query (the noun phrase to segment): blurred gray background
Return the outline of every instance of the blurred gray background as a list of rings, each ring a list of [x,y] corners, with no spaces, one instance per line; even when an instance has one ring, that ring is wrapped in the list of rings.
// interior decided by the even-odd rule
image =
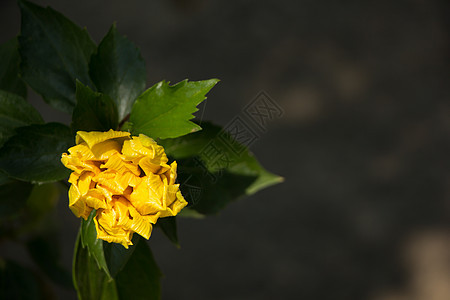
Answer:
[[[148,69],[148,87],[165,78],[173,83],[187,78],[194,80],[220,78],[221,82],[210,92],[203,118],[226,126],[263,89],[284,109],[284,115],[269,122],[251,149],[268,170],[285,177],[285,182],[230,205],[218,215],[201,220],[178,219],[181,250],[176,249],[160,232],[155,231],[149,242],[164,276],[163,299],[366,299],[380,300],[401,299],[450,299],[450,216],[449,135],[450,131],[449,48],[449,3],[445,1],[293,1],[208,1],[204,0],[140,1],[34,1],[42,5],[49,5],[89,31],[93,39],[98,43],[115,20],[119,31],[140,47]],[[71,214],[63,198],[58,207],[64,265],[70,269],[73,245],[79,221]],[[0,1],[0,43],[12,38],[20,31],[20,13],[15,1]],[[29,89],[30,100],[41,112],[47,121],[69,122],[69,117],[49,107]],[[29,264],[26,252],[11,244],[2,244],[4,254],[13,253]],[[65,299],[75,298],[74,292],[60,289],[57,295]]]

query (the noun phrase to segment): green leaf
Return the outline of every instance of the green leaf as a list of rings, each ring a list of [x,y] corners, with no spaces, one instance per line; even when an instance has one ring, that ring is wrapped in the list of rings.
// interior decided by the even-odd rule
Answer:
[[[42,117],[40,115],[32,106],[21,97],[15,94],[0,90],[0,148],[6,140],[15,134],[14,128],[25,126],[32,124],[39,124],[43,123]]]
[[[109,258],[115,257],[119,262],[116,266],[123,264],[120,268],[115,270],[116,274],[115,277],[109,277],[102,267],[100,269],[93,255],[91,255],[87,247],[83,247],[81,230],[75,246],[73,269],[74,286],[77,291],[79,299],[119,299],[123,300],[130,299],[160,299],[160,291],[161,293],[160,280],[162,275],[154,260],[153,256],[147,243],[139,238],[133,239],[134,245],[127,250],[120,245],[114,244],[123,248],[109,248],[105,247],[105,252],[119,250]],[[127,258],[125,262],[124,256]]]
[[[179,240],[178,242],[177,228],[176,217],[166,217],[164,218],[159,218],[156,225],[159,226],[168,239],[178,248],[180,247]]]
[[[82,29],[58,12],[49,7],[44,8],[29,2],[21,0],[19,4],[22,16],[21,27],[21,34],[19,38],[21,61],[22,78],[53,107],[70,113],[75,105],[75,80],[77,79],[87,85],[93,86],[88,73],[88,65],[90,58],[96,47],[86,30]]]
[[[90,88],[77,81],[76,94],[77,103],[74,109],[72,119],[72,123],[71,125],[73,133],[75,133],[80,130],[87,131],[107,131],[110,129],[117,129],[118,123],[117,111],[115,103],[111,99],[110,97],[101,93],[95,92]]]
[[[80,234],[82,246],[87,248],[89,255],[93,257],[99,268],[103,270],[108,277],[111,277],[106,261],[103,246],[103,240],[97,238],[97,232],[95,226],[94,219],[96,212],[94,209],[87,220],[81,220]]]
[[[90,74],[92,79],[99,91],[110,96],[116,102],[118,109],[119,120],[122,120],[131,110],[134,100],[144,91],[146,82],[146,76],[145,63],[137,47],[123,36],[119,35],[114,24],[99,45],[97,51],[92,57],[90,63]]]
[[[102,300],[114,300],[119,299],[117,293],[115,281],[106,274],[104,270],[99,268],[95,259],[89,252],[87,247],[83,247],[81,240],[81,235],[79,234],[75,245],[73,267],[73,283],[78,295],[78,299],[83,300],[97,299]]]
[[[16,213],[25,206],[27,200],[32,190],[33,185],[29,183],[17,180],[7,179],[0,184],[0,218],[6,218]]]
[[[216,213],[228,203],[244,195],[250,195],[266,187],[282,182],[283,178],[269,172],[262,167],[253,155],[246,147],[239,143],[228,133],[220,127],[204,121],[202,131],[178,138],[161,140],[159,144],[163,145],[167,154],[178,160],[180,189],[192,208],[203,214]]]
[[[48,183],[46,184],[40,184],[34,185],[30,195],[27,201],[26,208],[30,213],[31,211],[30,218],[33,219],[28,221],[38,222],[43,218],[45,218],[47,214],[51,213],[53,208],[55,207],[59,199],[60,194],[60,190],[57,185],[57,183]]]
[[[61,264],[59,260],[60,256],[59,248],[55,244],[55,234],[57,233],[53,233],[49,235],[43,235],[35,237],[28,241],[26,245],[28,251],[30,255],[33,260],[39,267],[51,280],[60,285],[67,288],[71,288],[72,286],[70,272],[64,268]]]
[[[189,204],[189,208],[193,209],[202,214],[216,214],[229,203],[236,200],[241,197],[246,195],[246,190],[258,178],[255,176],[233,174],[225,169],[214,173],[207,173],[197,166],[197,162],[192,159],[180,159],[178,163],[180,173],[178,177],[180,183],[180,189],[183,195]],[[202,183],[200,185],[190,184],[184,184],[185,182],[189,183],[193,181]]]
[[[103,242],[104,253],[109,272],[114,279],[118,273],[124,268],[136,248],[136,246],[139,241],[139,235],[135,234],[132,239],[133,244],[128,249],[124,248],[121,244]]]
[[[19,76],[19,70],[20,58],[18,50],[18,43],[17,38],[13,38],[0,46],[0,56],[2,59],[0,65],[0,89],[13,93],[26,98],[27,93],[27,89],[25,84]]]
[[[201,219],[205,218],[205,215],[200,213],[194,209],[188,208],[185,207],[177,216],[180,217],[197,219]]]
[[[160,299],[161,291],[160,281],[162,274],[157,265],[154,259],[151,251],[148,245],[144,240],[140,239],[136,246],[134,252],[121,272],[118,273],[116,277],[116,284],[118,293],[121,300],[147,299],[152,300]]]
[[[132,133],[137,134],[142,133],[153,138],[173,138],[197,131],[202,128],[190,120],[195,117],[191,114],[198,110],[196,106],[206,98],[205,94],[219,81],[216,79],[202,81],[190,82],[185,80],[170,87],[169,82],[163,81],[158,83],[141,94],[133,105],[129,121],[132,127]]]
[[[73,138],[69,127],[59,123],[49,123],[41,125],[33,125],[22,127],[16,129],[17,134],[9,139],[0,150],[0,168],[10,176],[17,179],[39,183],[57,181],[68,177],[70,171],[63,166],[60,160],[62,153],[66,151],[73,143]]]

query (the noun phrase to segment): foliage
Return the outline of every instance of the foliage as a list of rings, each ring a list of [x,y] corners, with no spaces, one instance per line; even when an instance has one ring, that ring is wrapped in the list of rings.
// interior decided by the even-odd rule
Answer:
[[[179,216],[192,217],[214,214],[239,197],[252,194],[266,187],[280,182],[281,178],[265,170],[247,148],[239,143],[219,126],[206,122],[200,125],[192,120],[198,106],[219,80],[190,81],[186,80],[172,85],[167,81],[162,81],[145,90],[146,78],[145,64],[138,48],[118,32],[114,24],[97,47],[86,31],[50,7],[44,8],[27,1],[19,1],[22,18],[20,35],[0,46],[2,58],[0,65],[0,219],[2,239],[15,239],[26,233],[26,247],[37,267],[51,280],[64,287],[70,287],[68,271],[60,265],[54,225],[49,214],[54,208],[61,189],[57,182],[67,186],[68,171],[60,162],[61,154],[73,145],[76,132],[80,130],[87,131],[128,130],[134,135],[142,133],[155,139],[164,146],[167,154],[178,162],[180,188],[190,205]],[[160,282],[162,275],[146,242],[135,235],[132,246],[128,249],[98,239],[93,220],[94,210],[88,220],[82,220],[75,246],[73,266],[73,283],[80,299],[160,299]],[[36,274],[12,261],[0,259],[0,293],[7,298],[21,297],[27,299],[43,297]],[[45,123],[39,113],[26,100],[28,86],[36,91],[50,106],[72,114],[71,127],[58,123]],[[161,218],[156,225],[179,248],[176,217]],[[226,161],[213,162],[204,150],[219,137],[222,144],[216,147]],[[192,191],[192,185],[186,184],[192,177],[196,179],[198,191]]]

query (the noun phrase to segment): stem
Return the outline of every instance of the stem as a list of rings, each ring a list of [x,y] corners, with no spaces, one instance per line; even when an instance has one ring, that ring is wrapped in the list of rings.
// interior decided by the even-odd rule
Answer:
[[[118,129],[120,130],[124,124],[124,123],[128,121],[130,117],[130,113],[128,113],[122,120],[119,124]]]

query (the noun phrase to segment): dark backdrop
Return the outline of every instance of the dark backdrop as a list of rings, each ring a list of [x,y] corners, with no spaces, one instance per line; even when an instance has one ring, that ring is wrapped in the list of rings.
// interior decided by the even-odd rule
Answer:
[[[284,115],[269,122],[251,149],[269,170],[285,177],[285,182],[230,205],[219,215],[202,220],[182,219],[178,224],[182,248],[178,251],[157,231],[149,241],[165,277],[163,283],[164,299],[375,299],[450,299],[449,182],[449,133],[450,129],[449,76],[449,7],[446,1],[299,1],[293,0],[239,1],[174,0],[170,1],[54,1],[35,1],[51,6],[82,26],[86,26],[97,43],[116,20],[118,30],[139,46],[147,64],[149,86],[165,78],[174,83],[186,78],[199,80],[216,77],[222,80],[210,93],[203,117],[226,126],[263,89],[284,111]],[[70,269],[72,248],[79,221],[69,211],[64,200],[59,204],[58,213],[65,264]],[[4,42],[19,33],[20,15],[15,1],[0,1],[0,42]],[[48,121],[68,122],[68,117],[49,108],[30,91],[32,101]],[[6,244],[1,251],[30,263],[26,253],[13,244]],[[60,296],[69,299],[75,295],[61,289]]]

